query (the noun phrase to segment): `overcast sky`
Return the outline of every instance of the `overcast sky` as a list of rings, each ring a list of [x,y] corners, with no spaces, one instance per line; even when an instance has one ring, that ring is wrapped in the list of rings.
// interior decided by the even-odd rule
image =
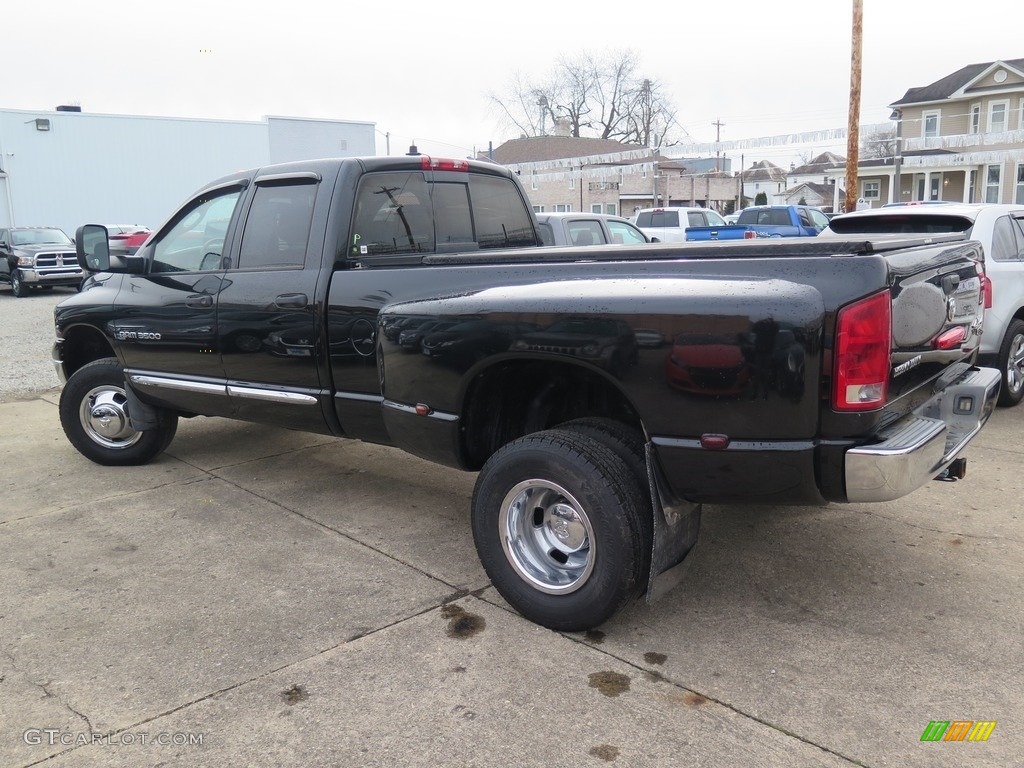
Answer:
[[[314,2],[307,0],[267,3],[233,0],[155,2],[144,0],[7,0],[0,65],[0,108],[51,110],[59,104],[79,104],[86,112],[251,120],[274,115],[376,122],[380,155],[388,132],[392,154],[400,154],[414,138],[422,152],[463,156],[516,137],[519,132],[502,122],[488,95],[506,93],[514,76],[543,81],[560,56],[633,50],[640,62],[640,74],[659,81],[677,107],[679,122],[696,142],[714,141],[718,119],[723,141],[846,127],[849,109],[852,0],[734,0],[730,2],[620,3],[616,12],[598,10],[607,4],[522,0],[515,2]],[[1020,0],[982,0],[952,5],[931,0],[864,0],[861,124],[887,122],[890,104],[912,87],[926,86],[966,64],[1024,57]],[[844,145],[747,149],[746,164],[762,158],[784,165],[798,152],[846,149]]]

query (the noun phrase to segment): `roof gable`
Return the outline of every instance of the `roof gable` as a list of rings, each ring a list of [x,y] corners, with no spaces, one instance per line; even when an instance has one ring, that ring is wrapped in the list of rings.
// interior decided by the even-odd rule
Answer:
[[[503,165],[511,165],[615,153],[639,149],[638,145],[629,145],[613,140],[596,138],[556,136],[540,136],[536,137],[525,137],[505,142],[493,150],[493,161]],[[488,158],[487,153],[479,153],[480,158]]]
[[[831,170],[846,165],[846,158],[835,154],[831,152],[825,152],[810,160],[808,163],[792,169],[788,172],[790,176],[820,174],[825,171]]]
[[[997,67],[1004,67],[1024,76],[1024,59],[1011,59],[968,65],[926,86],[909,89],[902,98],[888,105],[894,107],[919,103],[925,103],[946,100],[965,93],[969,87]]]

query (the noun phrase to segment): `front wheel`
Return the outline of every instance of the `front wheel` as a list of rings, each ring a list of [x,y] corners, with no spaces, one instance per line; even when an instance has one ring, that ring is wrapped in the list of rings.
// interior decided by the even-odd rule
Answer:
[[[527,619],[558,631],[580,631],[599,626],[644,588],[646,556],[651,546],[650,527],[643,523],[644,510],[635,475],[625,460],[600,440],[570,429],[556,429],[527,435],[504,446],[486,462],[477,480],[472,503],[472,527],[478,554],[488,575],[501,596]]]
[[[1024,321],[1014,320],[1010,324],[1002,343],[999,354],[999,363],[1002,375],[1002,382],[998,402],[1000,406],[1012,406],[1018,404],[1024,396]]]
[[[10,283],[13,295],[18,298],[22,298],[28,295],[30,289],[24,282],[20,270],[16,269],[10,273]]]
[[[60,420],[66,436],[78,451],[91,460],[102,465],[135,465],[147,463],[161,453],[171,443],[177,427],[177,414],[160,412],[157,429],[138,431],[131,426],[122,368],[115,358],[105,358],[85,365],[71,376],[61,392],[59,407]]]

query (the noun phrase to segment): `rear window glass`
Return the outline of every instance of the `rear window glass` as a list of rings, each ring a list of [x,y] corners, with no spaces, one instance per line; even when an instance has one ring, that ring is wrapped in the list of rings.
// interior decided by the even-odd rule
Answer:
[[[427,253],[478,249],[530,246],[538,245],[530,209],[511,180],[465,173],[464,180],[429,183],[422,172],[382,172],[368,174],[360,181],[348,254],[356,258],[367,256]]]
[[[429,252],[434,251],[434,225],[428,186],[422,172],[369,173],[361,180],[353,222],[351,249],[355,255],[378,255]]]
[[[914,215],[906,214],[880,214],[866,216],[837,216],[830,221],[829,228],[834,232],[840,234],[933,234],[963,232],[968,232],[974,223],[970,219],[962,216],[935,214]]]
[[[510,179],[470,174],[469,189],[477,245],[480,249],[535,246],[538,242],[534,230],[534,221],[527,203],[523,201],[515,185]]]

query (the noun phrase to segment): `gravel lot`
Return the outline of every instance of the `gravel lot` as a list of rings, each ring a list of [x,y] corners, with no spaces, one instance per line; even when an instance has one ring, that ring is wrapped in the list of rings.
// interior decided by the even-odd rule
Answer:
[[[0,291],[0,370],[4,370],[0,382],[0,402],[15,400],[34,393],[59,388],[59,383],[51,361],[51,350],[54,339],[53,309],[61,301],[75,293],[71,288],[57,288],[32,294],[22,299],[16,299],[5,285]]]

